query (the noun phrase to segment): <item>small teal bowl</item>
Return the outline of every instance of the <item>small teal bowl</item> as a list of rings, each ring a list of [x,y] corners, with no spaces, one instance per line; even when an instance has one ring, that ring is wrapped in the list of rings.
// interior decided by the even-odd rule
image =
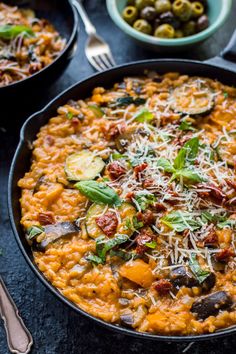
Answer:
[[[208,10],[207,15],[208,15],[210,24],[208,28],[194,35],[186,37],[173,39],[167,39],[157,38],[140,32],[134,29],[128,24],[124,21],[121,14],[127,3],[127,0],[106,0],[107,8],[110,16],[116,25],[128,35],[134,39],[147,47],[156,51],[163,52],[171,52],[184,50],[187,48],[201,43],[207,39],[215,33],[223,24],[226,20],[230,12],[232,4],[232,0],[208,0]]]

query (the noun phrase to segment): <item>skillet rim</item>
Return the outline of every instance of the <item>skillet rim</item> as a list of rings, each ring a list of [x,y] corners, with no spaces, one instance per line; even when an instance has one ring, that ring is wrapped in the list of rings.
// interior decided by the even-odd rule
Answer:
[[[22,84],[29,83],[30,79],[38,78],[39,75],[46,72],[51,69],[51,67],[59,61],[71,47],[77,36],[77,34],[79,30],[79,20],[78,13],[75,7],[71,1],[72,0],[66,0],[73,14],[73,28],[70,34],[70,36],[67,42],[65,47],[56,58],[56,59],[52,61],[49,65],[45,66],[44,68],[33,74],[21,80],[16,81],[10,84],[0,87],[0,94],[2,94],[9,89],[13,88],[17,88]]]
[[[213,68],[222,72],[222,74],[225,72],[236,75],[234,71],[217,66],[206,61],[206,63],[194,60],[176,59],[166,58],[168,59],[150,59],[126,63],[112,68],[105,71],[96,73],[75,83],[60,93],[39,111],[32,114],[24,123],[20,132],[20,140],[18,144],[10,167],[8,183],[8,209],[11,225],[15,239],[25,259],[33,272],[50,292],[64,304],[68,306],[78,314],[81,314],[89,319],[94,321],[103,327],[121,334],[124,334],[141,339],[157,341],[172,342],[191,342],[211,340],[214,339],[232,334],[236,332],[236,325],[231,326],[215,332],[197,335],[182,336],[164,335],[157,335],[146,332],[139,332],[121,326],[106,322],[89,314],[77,306],[63,295],[47,280],[43,274],[33,262],[30,257],[25,248],[18,233],[13,213],[13,201],[14,197],[13,190],[15,166],[26,141],[24,140],[25,136],[24,135],[30,122],[35,119],[46,113],[48,109],[56,103],[59,99],[73,91],[76,87],[86,83],[92,83],[94,78],[103,77],[104,73],[111,73],[131,67],[142,66],[145,71],[145,65],[148,65],[162,63],[172,63],[200,65],[207,70],[207,67]]]

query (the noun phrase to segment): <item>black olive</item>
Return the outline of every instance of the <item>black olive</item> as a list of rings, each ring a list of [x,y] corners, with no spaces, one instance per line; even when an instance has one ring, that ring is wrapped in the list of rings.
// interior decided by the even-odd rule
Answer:
[[[209,25],[209,20],[207,15],[203,15],[200,17],[199,18],[197,22],[197,29],[199,32],[205,30]]]
[[[198,319],[203,319],[203,320],[212,315],[212,316],[216,316],[219,312],[221,310],[228,309],[232,306],[233,302],[231,297],[224,291],[219,291],[204,297],[203,297],[199,299],[194,302],[191,308],[191,312],[196,314]]]
[[[156,18],[154,22],[153,27],[154,31],[161,25],[161,21],[160,18]]]
[[[141,18],[146,20],[148,21],[152,21],[157,17],[157,13],[154,7],[150,6],[148,6],[144,8],[141,11],[140,16]]]
[[[159,18],[161,22],[161,23],[165,24],[169,24],[173,27],[175,28],[173,29],[179,29],[181,24],[179,20],[175,17],[171,11],[167,11],[169,12],[165,12],[161,14]]]

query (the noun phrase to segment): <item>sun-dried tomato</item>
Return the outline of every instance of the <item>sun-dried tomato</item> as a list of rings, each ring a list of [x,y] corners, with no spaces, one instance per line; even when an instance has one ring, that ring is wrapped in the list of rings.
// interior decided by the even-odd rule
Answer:
[[[108,212],[101,216],[96,218],[95,220],[97,224],[104,233],[106,235],[109,237],[114,235],[116,232],[116,231],[118,224],[118,220],[116,215],[114,212],[108,211]]]
[[[111,179],[114,180],[118,179],[120,177],[125,174],[126,170],[119,162],[115,161],[115,162],[110,163],[107,168],[108,173]]]
[[[157,281],[153,284],[155,290],[158,291],[159,294],[164,295],[168,293],[172,288],[172,285],[170,281],[166,279],[161,279]]]

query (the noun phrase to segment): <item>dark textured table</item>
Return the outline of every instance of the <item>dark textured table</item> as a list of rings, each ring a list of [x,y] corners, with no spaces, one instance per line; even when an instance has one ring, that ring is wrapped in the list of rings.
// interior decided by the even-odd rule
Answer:
[[[187,344],[169,344],[158,342],[141,341],[130,337],[126,337],[106,330],[83,317],[75,314],[56,299],[40,282],[34,275],[27,265],[16,244],[9,222],[7,208],[7,182],[10,163],[18,140],[20,127],[27,116],[44,105],[57,94],[75,82],[92,74],[93,70],[89,65],[84,54],[84,46],[86,37],[82,25],[81,29],[78,48],[76,56],[64,74],[54,86],[45,90],[35,103],[26,108],[16,107],[14,114],[0,112],[0,222],[0,249],[2,249],[2,256],[0,256],[0,271],[26,323],[34,338],[33,354],[49,354],[112,353],[158,353],[162,354],[169,353],[182,353]],[[86,0],[86,6],[90,16],[100,33],[111,45],[114,56],[118,64],[134,60],[150,58],[157,58],[158,54],[147,51],[137,45],[123,34],[109,19],[105,6],[105,0]],[[233,7],[230,17],[225,25],[210,39],[203,45],[193,50],[189,53],[182,53],[182,57],[204,60],[217,54],[221,51],[229,39],[234,29],[236,10],[236,0]],[[209,342],[194,343],[187,352],[194,354],[218,354],[222,353],[232,354],[236,352],[236,335]],[[0,325],[0,354],[8,354],[4,329]]]

